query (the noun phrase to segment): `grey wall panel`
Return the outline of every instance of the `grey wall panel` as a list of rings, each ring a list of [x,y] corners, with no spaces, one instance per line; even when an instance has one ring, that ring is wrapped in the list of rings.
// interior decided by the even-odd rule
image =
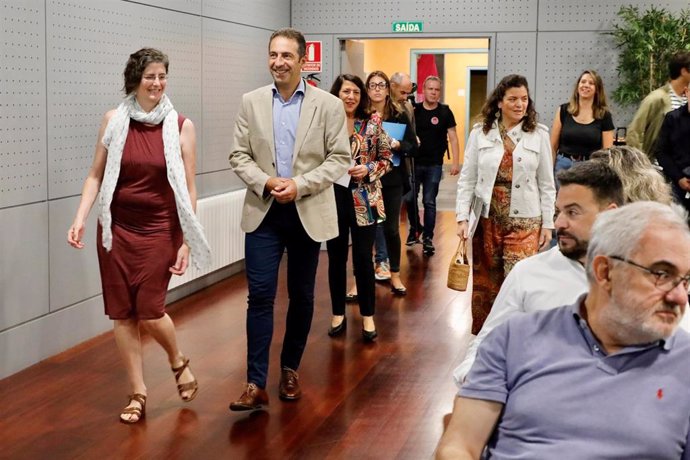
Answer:
[[[50,198],[58,198],[79,193],[92,159],[98,129],[103,113],[121,102],[122,73],[129,54],[144,46],[156,47],[168,54],[171,63],[168,93],[179,112],[194,120],[198,133],[202,128],[201,89],[201,19],[197,16],[165,10],[135,3],[110,0],[95,5],[87,0],[64,2],[48,1],[48,32],[50,45],[48,50],[49,82],[49,118]],[[203,141],[199,137],[197,148],[200,156],[203,151]],[[94,40],[94,34],[97,30],[101,33]]]
[[[139,3],[151,6],[164,8],[175,11],[189,13],[199,15],[201,14],[203,0],[139,0],[132,3]],[[157,9],[155,14],[157,15],[162,10]]]
[[[136,46],[130,53],[141,47],[148,46],[158,48],[167,54],[170,61],[168,85],[166,91],[177,111],[193,121],[197,135],[197,165],[202,164],[203,148],[203,139],[200,134],[203,128],[203,123],[201,99],[202,89],[202,42],[201,17],[137,5],[135,10],[140,10],[138,31],[140,35]]]
[[[200,198],[211,196],[235,190],[246,188],[246,186],[242,180],[230,169],[227,169],[219,171],[201,174],[197,176],[197,181],[196,181],[199,199]]]
[[[328,91],[339,69],[340,61],[339,41],[335,39],[333,35],[321,34],[307,34],[305,37],[307,41],[321,41],[322,53],[322,72],[318,76],[320,79],[319,87],[327,91]],[[303,73],[304,77],[309,74]]]
[[[203,0],[202,11],[203,16],[216,19],[273,30],[290,25],[290,1],[278,0],[253,0],[249,2],[240,0]]]
[[[0,380],[22,369],[91,338],[112,328],[112,322],[103,314],[102,299],[98,296],[71,307],[43,317],[38,320],[27,322],[17,327],[0,332]]]
[[[324,0],[317,2],[310,0],[292,0],[292,23],[294,27],[309,33],[392,33],[392,22],[398,20],[409,20],[422,21],[425,33],[508,31],[528,31],[536,29],[538,0],[488,0],[480,2],[472,0],[429,0],[422,2],[415,0],[403,0],[399,1],[385,0],[374,2],[367,0],[353,0],[346,2],[335,0]]]
[[[91,164],[99,126],[104,113],[122,101],[122,73],[129,54],[144,46],[158,47],[169,55],[171,63],[168,93],[179,111],[194,121],[197,131],[199,185],[200,197],[245,188],[226,162],[231,146],[232,127],[241,94],[271,81],[267,66],[267,39],[273,29],[290,24],[290,2],[279,0],[207,2],[225,15],[224,20],[202,19],[204,0],[97,0],[0,0],[0,43],[4,44],[0,53],[0,232],[7,236],[0,244],[0,349],[0,379],[111,328],[111,322],[104,316],[95,246],[97,208],[93,210],[87,226],[86,249],[77,252],[66,244],[65,235],[75,213],[82,184]],[[210,161],[205,161],[203,140],[209,138],[217,144]],[[208,137],[204,120],[215,122]],[[207,36],[206,24],[219,24]],[[211,77],[202,72],[208,65]],[[203,164],[212,166],[204,173]]]
[[[0,0],[0,41],[3,45],[0,61],[0,208],[43,200],[47,197],[46,169],[45,86],[45,13],[43,0],[28,0],[23,2]]]
[[[104,113],[117,106],[122,97],[122,73],[129,54],[136,50],[139,23],[137,14],[145,7],[120,1],[108,0],[96,3],[88,0],[71,0],[67,1],[47,0],[47,19],[48,113],[49,198],[55,198],[78,194],[91,164],[99,126]]]
[[[48,217],[47,204],[44,202],[35,204],[4,209],[0,210],[0,241],[0,331],[48,313],[49,290],[48,271]]]
[[[494,87],[505,76],[511,74],[519,74],[526,77],[530,86],[531,96],[537,101],[538,95],[537,86],[535,81],[536,63],[536,57],[534,53],[537,41],[537,36],[536,32],[528,32],[526,33],[497,33],[495,44],[495,82]]]
[[[383,33],[391,31],[391,12],[410,8],[411,2],[404,0],[397,2],[384,1],[372,2],[364,0],[352,0],[345,2],[334,0],[325,0],[318,2],[307,0],[292,0],[292,23],[295,28],[312,34],[336,32],[361,33]]]
[[[652,7],[667,9],[675,13],[690,6],[688,0],[609,0],[605,1],[597,0],[582,0],[575,2],[568,0],[541,0],[539,4],[539,31],[567,31],[608,30],[612,28],[612,24],[618,20],[617,13],[621,7],[630,5],[639,7],[642,12]]]
[[[211,172],[229,168],[228,157],[232,147],[232,135],[236,116],[243,94],[272,81],[268,68],[267,47],[271,31],[241,26],[221,21],[203,18],[203,95],[204,119],[203,133],[204,151],[203,159],[198,169],[203,172]]]
[[[593,69],[602,77],[606,90],[611,92],[617,80],[616,66],[618,61],[618,56],[611,37],[595,32],[572,32],[565,34],[554,32],[539,33],[537,49],[537,86],[539,90],[539,97],[537,107],[547,125],[551,126],[553,118],[559,105],[568,101],[578,77],[584,69]],[[634,108],[623,110],[608,97],[610,107],[616,126],[624,126],[631,120]]]
[[[49,201],[49,210],[50,284],[50,312],[73,304],[101,293],[101,287],[99,269],[96,250],[96,226],[98,211],[98,206],[94,206],[87,223],[83,241],[86,247],[78,251],[67,244],[66,239],[67,230],[72,223],[80,198],[76,196],[64,199]]]

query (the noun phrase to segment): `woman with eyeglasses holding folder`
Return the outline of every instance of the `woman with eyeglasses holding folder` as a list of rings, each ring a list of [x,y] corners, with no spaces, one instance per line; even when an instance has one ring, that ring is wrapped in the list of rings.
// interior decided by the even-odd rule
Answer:
[[[393,166],[392,171],[382,178],[383,198],[387,213],[387,218],[383,225],[383,231],[389,264],[391,289],[393,295],[402,296],[406,295],[407,291],[400,278],[401,239],[399,230],[400,224],[400,212],[403,195],[410,190],[409,174],[404,158],[416,156],[417,144],[416,136],[404,111],[393,102],[389,92],[390,86],[390,81],[387,75],[381,71],[372,71],[365,80],[370,103],[369,107],[372,112],[378,113],[385,123],[403,125],[400,130],[404,133],[400,139],[394,139],[390,136],[391,149],[393,153]],[[377,246],[377,251],[382,250]]]
[[[344,74],[337,77],[330,92],[343,101],[351,143],[352,165],[345,175],[334,184],[338,216],[339,236],[327,242],[329,261],[329,282],[333,315],[328,334],[333,337],[343,334],[347,325],[345,312],[346,270],[348,254],[348,235],[352,236],[353,265],[358,292],[360,313],[363,319],[362,336],[365,341],[371,342],[378,336],[373,317],[375,310],[375,286],[374,271],[371,258],[376,232],[376,225],[387,218],[381,190],[380,178],[390,170],[392,160],[388,138],[383,131],[380,117],[376,113],[369,115],[367,94],[362,80],[355,75]]]

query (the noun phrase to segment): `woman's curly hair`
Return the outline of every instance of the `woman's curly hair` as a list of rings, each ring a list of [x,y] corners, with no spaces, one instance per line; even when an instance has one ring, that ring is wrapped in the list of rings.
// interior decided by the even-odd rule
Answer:
[[[528,90],[528,107],[522,121],[522,130],[526,132],[532,132],[536,129],[537,123],[537,113],[534,107],[534,103],[529,94],[529,89],[527,79],[523,76],[515,74],[511,74],[502,79],[487,99],[481,111],[481,121],[484,133],[487,134],[492,128],[494,123],[498,118],[496,114],[501,112],[498,105],[503,99],[508,89],[523,87]]]

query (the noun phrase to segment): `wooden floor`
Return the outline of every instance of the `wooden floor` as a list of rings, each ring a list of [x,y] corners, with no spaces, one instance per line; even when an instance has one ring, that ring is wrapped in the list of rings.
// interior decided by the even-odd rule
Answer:
[[[150,459],[421,459],[430,458],[443,429],[443,416],[450,412],[455,391],[450,373],[463,356],[469,337],[470,318],[467,294],[446,289],[447,266],[457,244],[452,212],[439,213],[436,240],[437,254],[429,258],[422,256],[419,244],[412,250],[403,249],[402,276],[410,294],[403,298],[393,298],[386,283],[378,283],[376,324],[380,335],[375,345],[361,342],[361,323],[355,304],[348,308],[349,327],[345,336],[333,340],[326,335],[330,317],[326,254],[322,254],[318,272],[315,315],[307,349],[299,370],[304,397],[296,402],[280,402],[277,389],[279,352],[284,331],[286,298],[285,275],[281,274],[275,317],[276,330],[272,344],[268,388],[270,403],[266,411],[230,412],[227,404],[240,395],[245,377],[245,334],[246,284],[243,272],[170,306],[182,350],[189,358],[202,390],[195,400],[187,404],[180,401],[163,351],[151,339],[145,339],[145,372],[149,396],[145,420],[130,426],[118,423],[118,413],[126,404],[127,385],[111,332],[0,381],[0,459],[92,459],[115,458]]]

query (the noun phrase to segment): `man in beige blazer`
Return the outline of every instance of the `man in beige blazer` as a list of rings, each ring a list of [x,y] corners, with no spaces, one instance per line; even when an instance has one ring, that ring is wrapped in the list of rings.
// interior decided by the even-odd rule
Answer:
[[[280,399],[295,400],[301,397],[297,373],[312,321],[315,278],[321,242],[334,238],[338,233],[336,208],[332,183],[350,168],[350,149],[342,101],[328,93],[306,84],[301,77],[301,68],[305,61],[306,41],[301,33],[290,28],[274,31],[269,42],[269,67],[275,83],[244,94],[235,125],[233,150],[229,158],[234,171],[247,185],[241,226],[245,233],[245,263],[249,291],[247,317],[248,360],[247,385],[239,399],[230,404],[230,410],[254,410],[268,403],[268,396],[265,390],[268,372],[269,350],[273,332],[273,308],[277,285],[279,264],[286,248],[288,255],[288,288],[289,302],[281,358]]]

